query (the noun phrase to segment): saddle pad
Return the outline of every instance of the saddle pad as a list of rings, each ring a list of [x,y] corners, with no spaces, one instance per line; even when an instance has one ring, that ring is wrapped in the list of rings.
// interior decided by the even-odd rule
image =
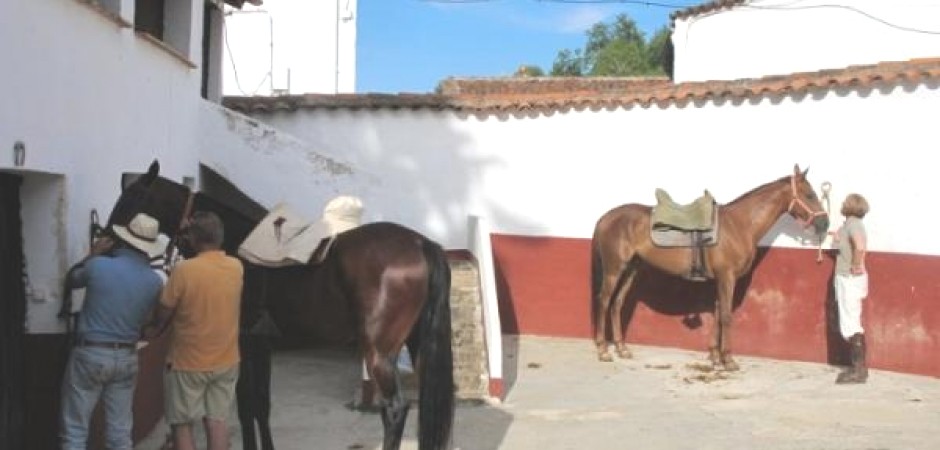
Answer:
[[[697,245],[693,232],[674,228],[658,228],[654,223],[651,227],[651,239],[654,244],[659,247],[693,247]],[[706,247],[716,245],[719,237],[719,231],[718,208],[715,208],[713,215],[713,220],[709,230],[705,231],[699,231],[701,234],[701,244]]]

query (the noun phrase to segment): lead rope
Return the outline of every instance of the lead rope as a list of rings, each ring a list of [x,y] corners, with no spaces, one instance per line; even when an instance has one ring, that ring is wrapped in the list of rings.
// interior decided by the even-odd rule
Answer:
[[[825,201],[825,205],[827,216],[831,217],[830,193],[832,186],[831,182],[826,181],[821,184],[822,197]],[[817,263],[821,263],[823,260],[822,249],[826,236],[824,235],[819,241],[817,260]]]
[[[71,283],[71,278],[73,273],[79,266],[74,264],[66,273],[63,287],[62,304],[58,313],[57,317],[66,321],[66,342],[67,348],[71,348],[77,337],[77,328],[78,312],[73,310],[72,292],[74,288]],[[89,248],[93,245],[96,239],[105,233],[105,229],[100,225],[98,213],[96,209],[90,210],[89,239]]]

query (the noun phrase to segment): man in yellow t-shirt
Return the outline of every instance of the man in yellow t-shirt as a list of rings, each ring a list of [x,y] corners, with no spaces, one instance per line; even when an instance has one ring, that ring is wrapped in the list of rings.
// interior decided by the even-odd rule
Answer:
[[[183,236],[197,253],[196,257],[177,264],[172,271],[162,294],[154,325],[161,331],[169,322],[173,325],[167,368],[164,379],[166,421],[172,426],[175,448],[180,450],[195,449],[192,427],[193,422],[202,419],[206,430],[209,450],[228,449],[228,435],[225,421],[234,399],[240,358],[238,347],[238,333],[240,304],[243,282],[243,266],[239,260],[226,254],[221,248],[225,229],[218,216],[210,212],[195,212]]]

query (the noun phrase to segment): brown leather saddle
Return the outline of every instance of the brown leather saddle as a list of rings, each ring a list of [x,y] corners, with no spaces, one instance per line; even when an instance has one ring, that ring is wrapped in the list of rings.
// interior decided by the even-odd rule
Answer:
[[[654,244],[660,247],[692,247],[692,260],[690,272],[687,277],[693,280],[706,280],[708,272],[704,255],[704,247],[717,245],[719,224],[718,215],[719,209],[713,196],[706,189],[703,195],[689,204],[680,204],[675,202],[665,190],[656,188],[657,205],[651,211],[651,238]]]

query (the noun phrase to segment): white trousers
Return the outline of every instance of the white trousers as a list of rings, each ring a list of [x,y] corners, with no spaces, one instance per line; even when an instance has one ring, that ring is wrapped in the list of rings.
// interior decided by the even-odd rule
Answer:
[[[834,280],[834,287],[839,313],[839,325],[842,336],[847,340],[853,335],[857,333],[864,333],[861,322],[862,304],[863,300],[868,296],[868,274],[854,276],[852,275],[835,275]]]

